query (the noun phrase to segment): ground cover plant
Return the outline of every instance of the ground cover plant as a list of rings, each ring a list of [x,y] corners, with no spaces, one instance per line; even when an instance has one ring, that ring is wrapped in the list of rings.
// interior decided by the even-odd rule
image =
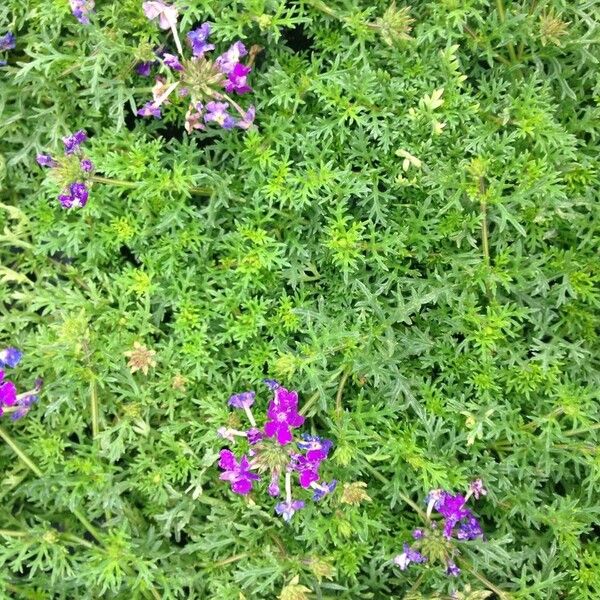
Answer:
[[[598,4],[593,0],[413,0],[177,0],[172,3],[127,0],[3,0],[0,17],[0,598],[371,599],[596,599],[600,597],[598,338],[599,302],[598,223],[600,101]]]

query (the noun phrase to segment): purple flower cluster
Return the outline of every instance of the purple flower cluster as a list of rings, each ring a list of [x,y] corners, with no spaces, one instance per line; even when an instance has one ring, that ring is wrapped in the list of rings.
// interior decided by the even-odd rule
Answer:
[[[168,69],[167,74],[174,80],[171,84],[161,77],[156,78],[157,83],[153,89],[153,99],[145,103],[137,112],[138,116],[158,118],[162,117],[161,106],[166,103],[173,92],[179,87],[177,97],[189,97],[189,105],[185,121],[186,131],[205,130],[207,125],[215,124],[224,129],[240,128],[246,130],[252,126],[255,118],[255,110],[254,105],[244,109],[227,94],[243,95],[252,91],[247,79],[253,67],[240,61],[249,53],[242,41],[237,41],[225,52],[212,61],[206,55],[216,48],[210,41],[211,25],[208,21],[188,33],[186,38],[193,55],[190,59],[184,58],[176,27],[178,14],[174,7],[161,1],[154,2],[144,2],[143,9],[148,19],[158,19],[161,29],[171,29],[179,54],[165,52],[160,55],[162,64]],[[145,62],[137,65],[136,70],[140,75],[148,76],[154,63]]]
[[[37,161],[40,166],[55,170],[65,187],[57,197],[63,208],[79,208],[86,205],[89,195],[87,180],[94,169],[93,162],[82,154],[81,145],[88,139],[85,131],[80,130],[63,138],[64,150],[64,157],[57,161],[51,155],[37,154]]]
[[[15,48],[16,44],[16,40],[15,36],[12,32],[8,32],[0,37],[0,51],[5,51],[10,50]],[[6,60],[0,60],[0,66],[3,66],[7,64]]]
[[[460,575],[460,569],[453,560],[457,552],[451,540],[467,541],[483,537],[483,531],[478,520],[466,505],[471,496],[478,497],[488,494],[481,479],[477,479],[470,484],[466,495],[455,495],[443,490],[432,490],[427,497],[427,518],[429,522],[429,527],[425,529],[415,529],[412,535],[415,541],[412,547],[404,542],[402,553],[393,558],[393,562],[402,570],[406,569],[411,562],[418,563],[426,562],[428,558],[421,553],[422,548],[436,546],[445,557],[445,573],[449,576],[456,576]],[[440,530],[437,522],[429,520],[434,510],[442,517],[444,527]]]
[[[95,5],[95,0],[70,0],[71,11],[73,15],[80,23],[85,25],[89,25],[90,23],[89,15],[94,11]]]
[[[298,440],[294,439],[294,430],[303,425],[305,420],[298,410],[298,395],[296,391],[291,391],[268,379],[266,383],[273,392],[273,397],[268,405],[265,424],[259,429],[251,409],[256,399],[256,393],[251,391],[235,394],[229,398],[228,405],[245,412],[251,427],[245,431],[222,427],[217,434],[233,443],[238,438],[246,438],[249,447],[247,455],[242,455],[239,461],[229,449],[221,450],[219,466],[224,471],[219,478],[230,483],[233,492],[244,495],[251,491],[254,482],[261,479],[259,473],[269,473],[268,494],[273,497],[283,496],[283,500],[275,506],[275,511],[288,522],[295,512],[305,506],[304,500],[292,499],[292,474],[296,474],[301,488],[313,490],[313,501],[318,501],[335,490],[337,481],[323,482],[319,472],[322,463],[326,460],[333,445],[331,441],[314,435],[302,434]],[[280,486],[281,476],[285,471],[283,495]]]
[[[4,369],[5,367],[16,368],[22,357],[22,352],[15,348],[10,347],[0,351],[0,417],[6,413],[11,415],[11,419],[16,421],[20,419],[28,413],[31,407],[38,399],[38,393],[41,388],[42,384],[41,380],[36,381],[35,388],[27,393],[17,394],[17,388],[13,381],[6,379]]]

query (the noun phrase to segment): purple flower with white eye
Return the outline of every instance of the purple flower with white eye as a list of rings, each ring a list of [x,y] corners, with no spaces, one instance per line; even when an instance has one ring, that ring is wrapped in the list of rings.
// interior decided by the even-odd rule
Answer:
[[[161,29],[165,30],[171,28],[175,28],[177,24],[178,12],[177,8],[171,5],[169,5],[159,0],[154,1],[145,1],[142,6],[145,16],[150,20],[158,19],[158,22]]]
[[[304,417],[298,413],[298,397],[297,392],[280,387],[275,392],[275,399],[270,402],[267,412],[267,416],[269,420],[265,423],[264,430],[267,437],[276,437],[279,445],[285,445],[292,441],[293,437],[290,429],[301,426],[304,422]]]
[[[213,101],[206,104],[206,112],[204,116],[205,123],[214,122],[216,123],[225,129],[232,129],[235,125],[235,120],[227,111],[229,108],[229,104],[224,102],[215,102]]]
[[[260,479],[259,475],[250,471],[250,464],[246,456],[242,456],[238,463],[233,453],[229,450],[223,449],[220,453],[219,467],[225,471],[220,476],[221,480],[229,481],[233,492],[238,494],[245,495],[251,491],[253,482]]]
[[[250,391],[232,395],[229,399],[228,404],[236,408],[243,409],[251,407],[254,403],[255,399],[255,392]]]
[[[319,501],[323,498],[331,493],[336,489],[337,485],[337,480],[333,480],[329,483],[323,482],[312,486],[314,490],[313,497],[312,496],[313,501]]]
[[[157,119],[161,118],[161,108],[154,103],[156,102],[148,101],[142,108],[138,109],[137,114],[138,116],[147,117],[153,117]]]
[[[403,543],[403,552],[400,554],[394,557],[393,561],[401,570],[405,570],[411,562],[418,563],[423,563],[427,561],[426,557],[422,555],[419,551],[412,549],[407,543]]]
[[[81,24],[88,25],[90,24],[89,14],[93,12],[95,5],[94,0],[70,0],[71,11],[73,15]]]
[[[71,155],[78,151],[81,144],[85,142],[88,138],[86,133],[84,130],[80,130],[69,136],[64,137],[63,140],[66,155]]]
[[[141,76],[146,77],[150,76],[151,70],[155,63],[154,61],[148,61],[146,62],[142,62],[138,64],[135,68],[136,73]]]
[[[80,161],[80,167],[82,171],[86,173],[90,173],[94,168],[94,166],[91,160],[87,158],[85,158]]]
[[[461,570],[452,560],[448,560],[447,562],[446,575],[454,577],[456,577],[460,574]]]
[[[235,67],[239,62],[240,58],[248,54],[245,46],[241,41],[237,41],[224,53],[216,59],[215,64],[220,71],[227,75],[232,72]]]
[[[169,53],[165,53],[163,57],[163,61],[166,66],[173,70],[178,71],[183,71],[184,69],[183,65],[180,62],[177,56]]]
[[[195,57],[202,57],[206,51],[214,50],[215,46],[212,44],[208,43],[208,38],[211,32],[211,25],[209,22],[205,22],[198,28],[189,32],[187,36],[188,41],[192,49],[192,52]]]
[[[276,505],[275,510],[277,514],[283,517],[284,521],[289,522],[295,513],[296,512],[301,509],[304,508],[305,504],[303,501],[297,500],[292,500],[290,501],[282,502]]]
[[[235,92],[240,95],[252,91],[252,88],[247,83],[247,77],[253,68],[239,63],[234,66],[234,68],[229,72],[227,81],[225,83],[225,89],[227,93]]]
[[[88,201],[89,193],[88,189],[85,183],[81,182],[74,182],[69,186],[70,194],[73,200],[72,205],[73,207],[78,208],[84,207]]]
[[[4,51],[14,49],[16,46],[16,37],[12,32],[8,32],[0,37],[0,51]]]
[[[50,155],[38,154],[36,158],[37,163],[42,167],[55,168],[58,164]]]
[[[0,368],[6,367],[13,368],[17,366],[21,359],[23,355],[22,351],[21,351],[16,348],[12,347],[8,347],[0,352]]]

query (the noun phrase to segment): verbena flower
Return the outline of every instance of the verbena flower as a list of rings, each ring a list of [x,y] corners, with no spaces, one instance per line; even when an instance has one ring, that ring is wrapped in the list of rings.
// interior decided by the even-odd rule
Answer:
[[[146,77],[150,76],[151,70],[155,63],[155,61],[145,61],[147,62],[142,62],[136,65],[135,70],[137,74]]]
[[[183,71],[184,69],[183,65],[180,62],[177,56],[169,53],[165,53],[163,57],[163,61],[166,66],[174,70],[179,71]]]
[[[265,434],[269,437],[276,437],[279,444],[284,445],[292,441],[293,437],[291,431],[291,429],[301,426],[304,422],[305,418],[298,413],[298,398],[297,393],[293,391],[289,391],[284,388],[278,388],[275,392],[275,396],[274,400],[270,402],[267,413],[268,420],[265,425]]]
[[[93,11],[95,7],[95,3],[94,0],[70,0],[70,4],[72,13],[75,17],[81,24],[88,25],[90,24],[89,16]]]
[[[5,379],[5,372],[0,368],[0,416],[4,415],[4,408],[13,406],[17,400],[17,392],[15,384],[10,380]]]
[[[90,159],[85,158],[80,161],[80,167],[83,172],[89,173],[94,169],[94,165]]]
[[[177,8],[159,0],[154,1],[145,1],[142,6],[145,16],[151,20],[158,20],[160,28],[164,30],[176,27],[179,14]]]
[[[63,138],[63,142],[66,156],[67,155],[75,154],[74,153],[79,150],[80,145],[88,139],[85,130],[79,130],[73,134]]]
[[[251,407],[254,403],[255,399],[255,392],[249,391],[232,395],[229,399],[228,404],[233,407],[243,409]]]
[[[54,160],[51,156],[42,154],[38,154],[36,158],[37,161],[40,166],[45,167],[54,168],[58,166],[58,162]]]
[[[211,25],[209,22],[205,22],[198,28],[187,33],[187,39],[191,47],[193,55],[196,57],[202,57],[204,53],[216,49],[213,44],[208,43],[208,38],[211,32]]]
[[[402,553],[394,557],[393,561],[401,570],[405,570],[411,562],[418,563],[422,563],[427,561],[426,557],[416,550],[412,549],[408,544],[404,543]]]
[[[17,366],[21,359],[23,355],[22,351],[18,350],[18,348],[10,347],[0,351],[0,368],[6,367],[13,368]]]
[[[85,183],[81,182],[75,182],[69,185],[68,190],[63,191],[58,197],[59,201],[64,208],[80,208],[86,205],[89,195],[88,189]]]
[[[238,63],[234,67],[228,75],[228,79],[225,83],[225,89],[227,93],[235,92],[240,95],[252,91],[252,88],[247,83],[247,76],[252,71],[251,67]]]
[[[312,497],[313,501],[319,501],[326,496],[330,494],[336,489],[337,485],[337,480],[333,480],[328,483],[323,482],[318,484],[312,483],[313,495]]]
[[[225,129],[230,129],[234,127],[236,123],[234,118],[227,112],[230,106],[227,102],[213,102],[208,103],[206,106],[206,112],[204,116],[205,123],[215,122]]]
[[[447,564],[446,571],[446,575],[454,577],[456,577],[460,574],[461,570],[452,560],[449,560]]]
[[[237,494],[246,495],[252,490],[253,481],[259,480],[260,476],[250,470],[250,464],[246,456],[242,456],[239,463],[231,451],[225,449],[220,451],[220,457],[219,466],[225,471],[220,475],[220,479],[230,482],[232,491]]]
[[[160,120],[161,116],[161,110],[153,101],[148,102],[141,108],[137,112],[138,116],[142,116],[144,117],[151,116]]]
[[[299,510],[305,507],[304,501],[298,500],[292,500],[279,503],[275,506],[275,510],[277,514],[281,515],[286,522],[289,522],[295,513]]]
[[[4,51],[14,49],[16,46],[16,37],[12,32],[8,32],[0,37],[0,51]]]

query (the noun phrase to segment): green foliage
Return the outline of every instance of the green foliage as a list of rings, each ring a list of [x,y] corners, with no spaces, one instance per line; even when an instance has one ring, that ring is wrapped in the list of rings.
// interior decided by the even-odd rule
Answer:
[[[599,146],[598,12],[594,1],[422,0],[409,5],[377,1],[190,0],[180,3],[182,33],[208,18],[220,49],[238,37],[263,47],[251,77],[257,130],[185,134],[180,109],[168,107],[164,121],[145,121],[132,114],[149,97],[152,81],[135,75],[133,67],[169,37],[144,17],[139,0],[99,1],[89,28],[76,23],[65,0],[5,0],[0,7],[0,32],[14,30],[18,42],[0,76],[0,346],[17,345],[26,355],[14,376],[21,389],[29,389],[38,375],[45,379],[40,401],[24,420],[0,424],[43,474],[38,478],[5,442],[0,442],[0,598],[214,598],[230,600],[288,597],[365,599],[406,598],[502,598],[591,600],[600,597],[598,529],[599,439]],[[333,438],[336,447],[325,476],[341,481],[335,495],[300,512],[285,526],[264,493],[235,497],[218,478],[216,429],[230,419],[225,400],[232,392],[258,386],[266,375],[300,391],[311,429]],[[485,542],[460,545],[462,576],[451,581],[438,569],[414,566],[402,573],[389,562],[422,519],[406,499],[421,505],[430,487],[461,490],[473,477],[482,477],[491,493],[474,504],[487,532]],[[35,163],[36,152],[58,151],[61,137],[81,127],[92,135],[87,151],[101,175],[126,184],[95,183],[85,209],[66,212],[56,202],[57,187]],[[129,371],[126,355],[137,342],[157,353],[147,373]],[[352,506],[341,501],[343,484],[365,480],[371,501]]]

